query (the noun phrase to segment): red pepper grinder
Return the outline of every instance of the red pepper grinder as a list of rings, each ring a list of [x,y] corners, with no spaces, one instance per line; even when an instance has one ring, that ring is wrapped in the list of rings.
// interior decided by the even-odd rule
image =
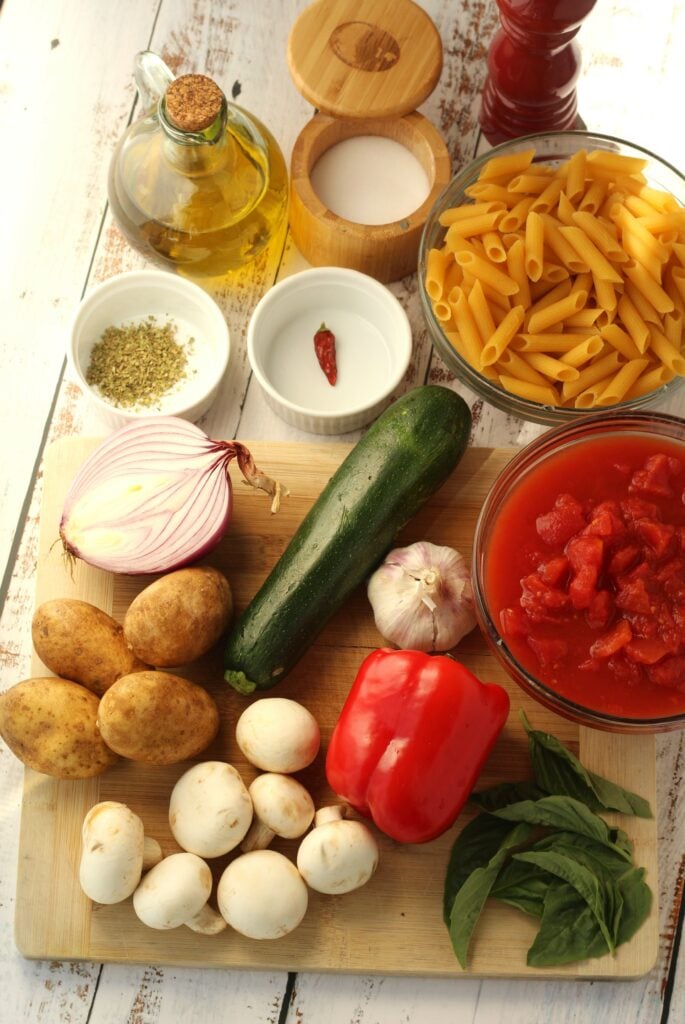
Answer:
[[[575,86],[580,68],[580,49],[574,38],[584,20],[595,5],[596,0],[497,0],[502,26],[492,41],[488,56],[488,75],[483,91],[480,121],[484,133],[490,143],[495,145],[509,139],[537,132],[570,130],[579,127]]]

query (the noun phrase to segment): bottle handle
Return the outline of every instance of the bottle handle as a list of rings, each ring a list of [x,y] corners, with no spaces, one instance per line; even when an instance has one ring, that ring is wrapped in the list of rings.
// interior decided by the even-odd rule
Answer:
[[[134,76],[137,88],[141,101],[146,113],[156,106],[164,95],[169,85],[175,77],[170,69],[158,55],[151,50],[138,52],[134,61]]]

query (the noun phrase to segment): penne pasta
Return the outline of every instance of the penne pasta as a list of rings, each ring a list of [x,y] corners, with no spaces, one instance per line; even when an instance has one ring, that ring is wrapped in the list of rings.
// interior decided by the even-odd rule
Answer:
[[[551,386],[537,384],[501,373],[499,379],[505,389],[519,397],[545,405],[555,406],[559,404],[558,394]]]
[[[486,162],[479,175],[479,180],[488,181],[501,176],[505,176],[509,179],[523,172],[530,167],[536,151],[532,148],[520,152],[492,158]]]
[[[624,271],[629,280],[637,290],[652,306],[657,312],[662,314],[672,311],[675,307],[675,303],[660,285],[647,271],[643,266],[632,259],[629,263],[624,264]]]
[[[617,370],[620,364],[620,358],[617,351],[613,351],[580,370],[577,380],[564,383],[562,387],[562,398],[575,398],[588,388],[612,374]]]
[[[505,209],[504,203],[500,202],[481,202],[466,205],[459,207],[453,207],[442,212],[438,219],[439,223],[444,227],[448,227],[455,222],[473,218],[477,216],[494,212]]]
[[[512,244],[507,253],[507,267],[509,275],[517,284],[516,300],[527,309],[532,303],[529,280],[525,268],[525,248],[524,241],[519,238]]]
[[[622,284],[623,280],[620,273],[615,269],[584,231],[575,225],[563,225],[559,229],[564,238],[568,241],[588,266],[595,277],[608,282]]]
[[[639,377],[627,393],[626,398],[630,399],[640,397],[655,391],[673,379],[674,374],[662,365],[646,371]]]
[[[540,215],[531,211],[526,219],[524,242],[526,274],[531,281],[538,281],[542,274],[543,262],[544,224]]]
[[[483,344],[495,333],[496,327],[488,301],[483,290],[482,283],[477,279],[468,293],[468,303],[481,340]]]
[[[448,250],[430,249],[427,255],[425,282],[426,290],[430,298],[435,301],[442,298],[444,290],[444,283],[448,268],[454,264],[451,254]]]
[[[611,233],[596,216],[586,211],[575,211],[572,216],[573,221],[588,237],[609,261],[618,262],[627,262],[629,258],[627,254]]]
[[[577,379],[579,375],[579,371],[574,367],[556,358],[540,352],[529,352],[524,357],[529,364],[540,373],[554,381],[571,382]]]
[[[506,274],[494,266],[485,259],[474,253],[466,251],[461,251],[456,254],[457,260],[464,270],[468,270],[475,277],[499,291],[504,295],[515,295],[518,291],[518,285]]]
[[[477,367],[480,363],[482,344],[479,333],[465,294],[462,289],[457,289],[455,299],[451,306],[454,322],[460,338],[467,360],[472,366]]]
[[[685,358],[680,352],[657,327],[653,326],[650,329],[650,348],[660,362],[675,375],[685,375]]]
[[[594,335],[583,338],[563,355],[560,357],[561,361],[573,367],[578,367],[583,365],[591,359],[600,354],[603,347],[602,339],[597,335]]]
[[[497,231],[490,231],[483,234],[482,239],[486,257],[493,262],[502,263],[506,261],[507,257],[507,251],[501,236]]]
[[[593,174],[599,169],[605,170],[615,175],[639,175],[647,166],[648,161],[644,158],[639,158],[602,150],[595,150],[588,154],[587,161],[591,168]]]
[[[450,226],[450,232],[454,235],[460,235],[467,238],[476,235],[482,235],[495,229],[498,225],[504,214],[502,210],[496,210],[466,218],[456,219]]]
[[[599,406],[612,405],[623,400],[625,396],[649,363],[648,359],[639,358],[631,360],[620,368],[598,395],[595,402]]]
[[[545,190],[536,197],[531,205],[530,210],[539,213],[546,213],[552,210],[557,202],[564,185],[563,179],[558,178],[552,178],[546,185]]]
[[[568,162],[566,179],[566,183],[564,189],[564,193],[568,200],[572,203],[581,198],[585,190],[585,168],[587,152],[582,149],[573,154]]]
[[[649,328],[637,309],[629,297],[625,292],[618,301],[618,313],[624,326],[641,354],[646,350],[649,340]]]
[[[602,328],[600,332],[601,338],[607,342],[628,360],[639,359],[642,354],[632,339],[619,325],[612,323]]]
[[[559,321],[563,321],[568,316],[580,310],[585,304],[587,300],[587,293],[581,291],[569,295],[541,309],[536,310],[530,317],[527,324],[528,332],[532,334],[540,333]]]
[[[485,344],[481,353],[481,366],[487,366],[495,364],[510,343],[520,327],[524,317],[524,306],[516,306],[508,312],[495,331]]]

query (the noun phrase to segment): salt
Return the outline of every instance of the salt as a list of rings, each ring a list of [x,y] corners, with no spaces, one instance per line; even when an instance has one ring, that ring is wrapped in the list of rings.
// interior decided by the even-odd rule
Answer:
[[[424,202],[430,191],[428,176],[416,157],[403,145],[387,137],[361,135],[341,141],[322,154],[312,169],[311,176],[312,187],[319,198],[329,210],[348,221],[369,225],[377,225],[395,222],[409,216]]]

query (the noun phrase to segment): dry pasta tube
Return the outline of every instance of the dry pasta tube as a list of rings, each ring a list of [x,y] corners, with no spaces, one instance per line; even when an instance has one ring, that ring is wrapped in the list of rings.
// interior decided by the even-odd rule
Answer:
[[[500,373],[499,380],[504,388],[511,393],[527,400],[541,404],[555,406],[559,405],[559,396],[552,386],[536,384]]]
[[[649,342],[649,329],[646,323],[627,294],[624,293],[618,301],[618,313],[625,328],[641,354],[644,353]]]
[[[665,335],[657,327],[652,327],[650,331],[650,346],[652,351],[659,361],[676,375],[685,375],[685,358],[681,355],[680,351],[673,346]]]
[[[601,338],[607,342],[628,360],[636,360],[640,358],[641,352],[631,338],[621,327],[613,323],[602,328],[600,332]]]
[[[463,290],[457,288],[455,301],[451,305],[455,324],[461,340],[462,345],[466,354],[466,359],[474,368],[480,365],[482,345],[480,335]]]
[[[588,298],[587,293],[581,291],[569,295],[562,299],[534,312],[528,321],[528,332],[532,334],[543,332],[552,325],[572,314],[583,308]]]
[[[673,379],[674,374],[662,365],[648,370],[639,377],[630,389],[626,396],[629,399],[640,397],[655,391]]]
[[[495,332],[496,327],[491,310],[484,292],[481,282],[477,280],[468,293],[468,303],[483,345]]]
[[[624,272],[630,281],[641,295],[651,304],[658,314],[662,314],[672,311],[675,305],[667,293],[642,265],[633,260],[624,265]]]
[[[511,342],[523,321],[524,315],[523,306],[516,306],[508,312],[493,334],[483,347],[480,363],[481,367],[492,365],[498,361],[504,351]]]
[[[457,260],[464,270],[468,271],[485,285],[490,286],[504,295],[515,295],[518,290],[518,285],[506,274],[475,253],[460,250],[456,255]]]
[[[479,181],[487,181],[500,176],[506,176],[509,180],[516,175],[521,173],[530,167],[536,151],[532,148],[516,153],[495,157],[486,162],[479,175]]]
[[[601,338],[596,335],[583,338],[575,345],[559,358],[561,361],[575,368],[582,366],[590,360],[599,354],[602,349],[603,345]]]
[[[621,367],[610,381],[597,397],[596,404],[600,406],[615,404],[623,400],[625,396],[649,363],[649,359],[639,358],[630,361]]]
[[[612,374],[617,370],[620,364],[620,358],[618,352],[614,351],[579,371],[578,379],[570,382],[565,382],[562,386],[562,395],[565,400],[575,398],[588,388]]]
[[[504,203],[490,201],[465,205],[458,207],[453,207],[443,211],[438,218],[439,222],[442,226],[447,227],[456,222],[472,218],[479,215],[491,213],[495,211],[504,209]]]
[[[560,360],[543,353],[534,352],[530,352],[525,354],[525,358],[533,368],[552,380],[562,382],[571,382],[577,380],[579,376],[579,371],[574,367]]]

